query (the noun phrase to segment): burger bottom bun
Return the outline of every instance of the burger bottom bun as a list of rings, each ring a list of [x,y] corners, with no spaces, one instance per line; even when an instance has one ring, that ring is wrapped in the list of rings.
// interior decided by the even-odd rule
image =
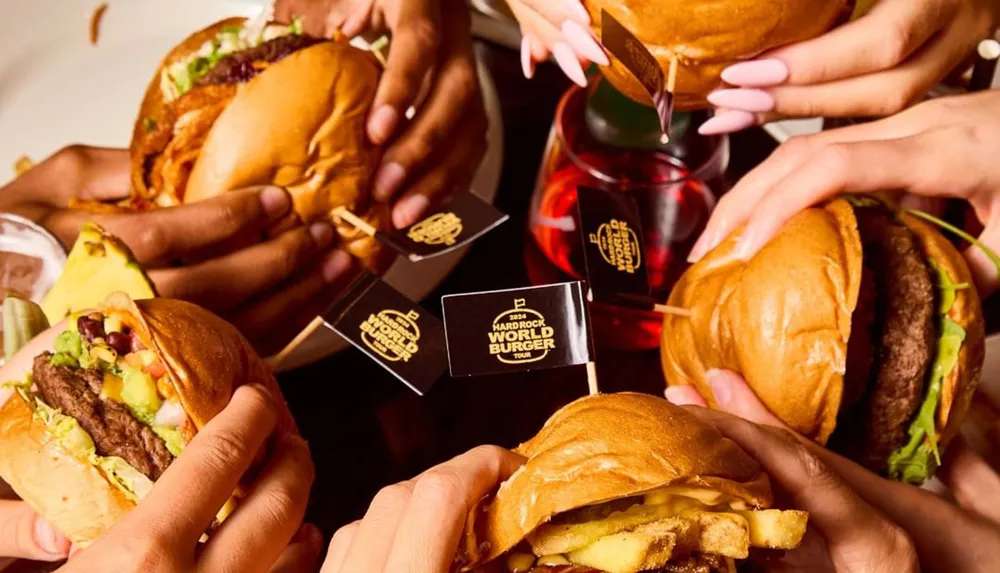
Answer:
[[[0,475],[17,494],[73,543],[83,546],[89,545],[136,506],[125,494],[106,480],[101,471],[88,462],[69,453],[48,433],[43,422],[33,417],[32,408],[18,393],[11,391],[9,397],[0,409]]]

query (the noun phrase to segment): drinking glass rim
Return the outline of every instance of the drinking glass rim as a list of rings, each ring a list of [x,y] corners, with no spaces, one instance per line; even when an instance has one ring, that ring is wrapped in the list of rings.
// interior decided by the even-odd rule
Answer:
[[[562,118],[571,99],[587,88],[574,85],[561,98],[554,117],[554,124],[555,132],[563,152],[577,168],[598,180],[611,185],[621,185],[623,180],[603,172],[577,155],[568,142],[564,131]],[[656,154],[664,157],[673,165],[684,169],[688,174],[682,177],[663,182],[643,184],[646,188],[655,188],[671,186],[690,180],[703,180],[703,172],[713,165],[721,154],[725,153],[728,146],[728,136],[714,136],[720,138],[720,143],[698,169],[694,169],[679,159],[663,151],[655,151]]]

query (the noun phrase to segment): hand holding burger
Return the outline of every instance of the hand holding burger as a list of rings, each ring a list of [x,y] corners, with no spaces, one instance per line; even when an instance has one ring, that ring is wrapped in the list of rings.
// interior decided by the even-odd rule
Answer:
[[[838,571],[915,571],[914,556],[905,536],[837,480],[813,480],[822,464],[790,439],[748,424],[713,427],[712,423],[651,396],[623,394],[584,398],[556,413],[539,434],[517,450],[526,457],[494,447],[478,448],[406,482],[381,490],[363,520],[345,527],[334,536],[323,572],[378,572],[405,568],[416,573],[444,573],[455,570],[572,573],[709,571],[732,572],[733,560],[721,554],[699,553],[696,547],[734,553],[759,545],[796,547],[805,529],[805,513],[750,509],[757,503],[767,504],[771,494],[765,469],[801,508],[809,509],[810,537],[820,551],[789,550],[785,557],[801,556],[802,571],[831,567]],[[755,498],[740,509],[720,508],[743,494]],[[656,482],[661,485],[641,495],[630,493]],[[561,548],[569,553],[536,555]],[[758,455],[763,468],[743,451]]]
[[[997,495],[1000,490],[1000,474],[959,436],[947,453],[939,476],[955,498],[953,502],[929,492],[884,479],[839,456],[797,435],[800,447],[806,448],[867,502],[907,532],[919,556],[923,571],[990,571],[1000,559],[1000,506],[997,502]],[[721,410],[757,424],[788,430],[782,421],[769,411],[741,377],[731,372],[717,371],[710,376],[714,399]],[[678,385],[667,389],[667,399],[678,405],[706,406],[705,401],[693,386]],[[722,413],[705,410],[699,415],[727,424],[735,424],[735,419]],[[994,410],[989,423],[995,425],[997,419]],[[986,401],[981,395],[977,400]]]
[[[305,32],[318,37],[329,37],[338,31],[351,38],[362,33],[371,34],[391,33],[392,38],[385,70],[376,90],[371,93],[373,100],[362,131],[374,145],[385,146],[384,154],[372,179],[372,192],[375,200],[382,203],[393,202],[392,221],[398,228],[412,224],[431,206],[442,202],[454,194],[467,192],[486,150],[487,117],[480,89],[473,51],[467,3],[462,0],[277,0],[275,18],[287,23],[301,16]],[[416,109],[412,121],[406,118],[411,105]]]

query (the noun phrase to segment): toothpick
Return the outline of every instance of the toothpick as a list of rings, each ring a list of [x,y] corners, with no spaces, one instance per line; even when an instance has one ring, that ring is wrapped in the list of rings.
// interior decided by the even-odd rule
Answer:
[[[314,333],[324,324],[324,319],[320,316],[318,316],[304,329],[285,347],[278,354],[267,361],[268,364],[272,371],[276,371],[280,365]]]
[[[597,377],[596,364],[595,362],[588,362],[586,365],[587,370],[588,386],[590,395],[595,395],[599,394],[599,390]]]
[[[679,63],[679,59],[676,55],[672,55],[668,74],[667,85],[667,91],[672,94],[675,92],[677,75]]]
[[[688,309],[667,305],[657,304],[653,306],[653,311],[662,314],[667,314],[680,317],[689,318],[692,316],[692,312]]]
[[[337,207],[331,212],[331,216],[335,219],[341,219],[360,230],[364,233],[370,236],[375,236],[377,232],[376,228],[356,215],[352,213],[344,207]]]

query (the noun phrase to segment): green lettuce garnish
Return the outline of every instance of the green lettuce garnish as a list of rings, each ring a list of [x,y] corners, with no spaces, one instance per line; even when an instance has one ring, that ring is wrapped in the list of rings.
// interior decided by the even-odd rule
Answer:
[[[952,233],[980,249],[991,261],[995,266],[999,277],[1000,275],[1000,257],[991,249],[979,240],[961,229],[939,218],[919,210],[913,209],[909,209],[905,211],[910,214],[940,227]]]

